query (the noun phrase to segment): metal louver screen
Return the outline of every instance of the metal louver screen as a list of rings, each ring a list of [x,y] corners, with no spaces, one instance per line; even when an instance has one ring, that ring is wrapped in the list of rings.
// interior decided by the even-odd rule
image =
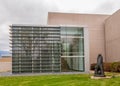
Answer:
[[[41,72],[60,72],[61,68],[60,63],[61,50],[60,37],[60,27],[43,27],[33,26],[35,27],[29,26],[11,26],[12,48],[12,72],[15,73],[24,73]]]

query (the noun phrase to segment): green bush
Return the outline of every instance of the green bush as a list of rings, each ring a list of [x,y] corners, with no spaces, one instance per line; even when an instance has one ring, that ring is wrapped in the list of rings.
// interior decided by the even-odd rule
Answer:
[[[113,62],[111,65],[111,71],[114,72],[120,72],[120,62]]]
[[[104,67],[104,71],[109,72],[120,72],[120,62],[113,62],[111,63],[103,63]],[[90,69],[92,70],[96,69],[95,68],[96,63],[92,63],[94,64],[91,64]]]

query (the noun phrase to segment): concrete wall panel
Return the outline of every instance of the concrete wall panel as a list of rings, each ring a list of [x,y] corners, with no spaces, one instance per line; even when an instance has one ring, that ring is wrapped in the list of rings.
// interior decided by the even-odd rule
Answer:
[[[105,27],[105,32],[106,46],[106,52],[107,62],[113,62],[120,61],[120,10],[117,11],[117,12],[112,15],[106,20]]]

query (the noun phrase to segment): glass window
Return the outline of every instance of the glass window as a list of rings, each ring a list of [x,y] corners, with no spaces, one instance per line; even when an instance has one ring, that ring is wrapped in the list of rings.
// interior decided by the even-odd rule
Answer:
[[[61,65],[62,71],[83,71],[84,69],[84,41],[83,28],[77,27],[62,27],[61,30],[61,63],[62,61]]]

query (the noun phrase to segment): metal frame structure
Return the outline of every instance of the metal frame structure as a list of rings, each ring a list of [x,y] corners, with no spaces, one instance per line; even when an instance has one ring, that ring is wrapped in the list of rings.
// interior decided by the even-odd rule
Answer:
[[[40,72],[60,72],[60,51],[61,53],[60,46],[60,27],[40,26],[22,26],[12,25],[10,31],[11,29],[12,39],[12,72],[15,73],[22,73],[27,72],[25,73]]]

